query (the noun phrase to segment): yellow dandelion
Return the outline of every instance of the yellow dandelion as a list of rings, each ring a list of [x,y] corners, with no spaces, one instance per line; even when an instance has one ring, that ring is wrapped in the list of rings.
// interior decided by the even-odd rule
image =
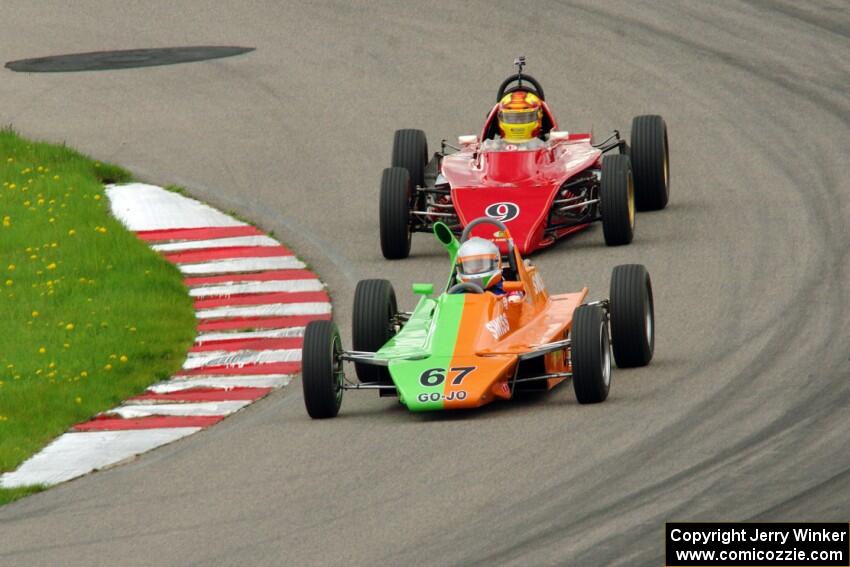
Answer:
[[[46,348],[43,346],[39,348],[38,351],[41,354],[45,354],[46,352]]]
[[[68,232],[69,237],[70,236],[74,236],[76,234],[76,230],[72,229],[71,228]]]
[[[52,369],[55,368],[55,364],[56,363],[52,362],[50,363],[49,363],[48,367]]]
[[[75,327],[73,323],[69,323],[65,325],[65,329],[68,331],[70,331],[74,330]]]
[[[7,268],[10,271],[14,271],[16,268],[17,267],[13,264],[9,264]]]
[[[40,198],[37,200],[37,204],[39,205],[43,205],[45,203],[45,199],[44,198]]]
[[[119,359],[122,363],[124,363],[128,362],[128,357],[125,355],[121,355]]]
[[[8,278],[5,282],[5,284],[8,288],[9,287],[13,285],[13,280],[9,279]]]
[[[37,311],[32,311],[31,315],[33,318],[37,318],[39,316],[39,312]]]
[[[48,270],[53,270],[57,268],[56,263],[51,263],[46,266],[47,271]]]
[[[81,377],[86,377],[88,376],[88,372],[86,371],[81,371],[80,374]]]
[[[95,195],[94,198],[94,200],[99,200],[101,199],[101,195]]]
[[[60,176],[58,175],[54,175],[53,178],[55,180],[59,180],[60,178]]]
[[[66,348],[70,348],[71,344],[69,343],[63,343],[63,347]]]
[[[130,327],[129,330],[131,332],[136,332],[136,327]]]
[[[81,404],[82,402],[82,398],[78,396],[76,398],[75,396],[75,401],[77,404]]]
[[[111,364],[107,364],[104,366],[104,370],[109,371],[112,369],[112,365]]]
[[[9,216],[4,216],[3,219],[3,226],[6,227],[10,227],[11,225],[11,217]]]
[[[9,188],[12,189],[16,188],[16,184],[15,183],[11,183],[10,185],[9,183]]]
[[[114,360],[118,358],[119,357],[115,354],[111,354],[109,357],[109,358]]]

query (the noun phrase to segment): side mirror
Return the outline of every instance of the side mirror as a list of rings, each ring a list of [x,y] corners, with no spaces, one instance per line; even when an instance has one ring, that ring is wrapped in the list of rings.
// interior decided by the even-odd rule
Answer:
[[[414,283],[412,286],[412,290],[414,294],[419,295],[428,296],[433,295],[434,289],[433,284],[429,283]]]
[[[503,287],[504,291],[509,293],[514,292],[520,292],[524,291],[524,284],[520,281],[503,281]]]

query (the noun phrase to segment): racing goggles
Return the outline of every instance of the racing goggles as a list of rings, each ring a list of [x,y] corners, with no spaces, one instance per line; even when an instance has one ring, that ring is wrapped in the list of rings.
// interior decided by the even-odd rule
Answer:
[[[495,271],[499,264],[499,260],[497,256],[493,254],[485,254],[481,255],[468,256],[464,258],[459,258],[459,272],[464,275],[470,276]]]
[[[539,110],[519,111],[503,111],[499,111],[499,120],[506,124],[526,124],[538,121],[539,115]]]

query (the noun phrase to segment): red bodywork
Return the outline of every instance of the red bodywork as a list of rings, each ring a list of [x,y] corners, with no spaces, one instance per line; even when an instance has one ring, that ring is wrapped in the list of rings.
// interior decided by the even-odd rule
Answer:
[[[546,142],[545,147],[535,150],[510,149],[501,151],[481,151],[479,143],[465,145],[459,152],[443,157],[441,164],[441,173],[448,181],[455,210],[463,226],[484,215],[503,220],[507,225],[521,254],[526,254],[550,245],[558,238],[585,228],[587,223],[563,228],[549,235],[545,234],[548,214],[562,184],[576,174],[590,167],[599,167],[601,152],[590,144],[591,134],[572,134],[566,139]],[[501,212],[487,214],[487,208],[501,203],[517,205],[518,213],[512,218],[499,218]],[[479,140],[483,140],[490,130],[497,111],[498,104],[489,115]],[[542,108],[552,126],[551,130],[557,130],[557,126],[545,101]],[[483,233],[489,229],[485,224],[480,235],[489,238],[493,235]],[[513,212],[507,204],[499,210]]]

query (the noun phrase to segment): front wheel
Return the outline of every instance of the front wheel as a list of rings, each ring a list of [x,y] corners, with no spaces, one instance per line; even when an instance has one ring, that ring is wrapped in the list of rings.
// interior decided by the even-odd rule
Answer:
[[[386,259],[402,259],[408,257],[410,251],[412,235],[410,219],[410,206],[412,191],[409,170],[399,167],[384,168],[382,176],[379,210],[380,236],[382,252]]]
[[[655,330],[653,297],[650,277],[645,267],[638,264],[618,265],[613,269],[610,291],[610,316],[614,355],[618,368],[646,366],[651,360],[654,352],[654,337]]]
[[[613,246],[629,244],[633,240],[635,221],[635,199],[634,186],[629,155],[609,155],[604,157],[602,164],[601,181],[599,192],[600,210],[605,241],[608,246]]]
[[[607,399],[611,382],[611,362],[609,334],[606,314],[600,307],[584,305],[577,308],[574,314],[571,331],[571,357],[573,386],[577,400],[581,404],[601,403]]]
[[[331,418],[336,416],[340,408],[343,392],[342,384],[343,374],[341,355],[342,351],[340,336],[336,325],[331,321],[313,321],[306,326],[302,350],[302,384],[305,404],[308,414],[315,419]]]

